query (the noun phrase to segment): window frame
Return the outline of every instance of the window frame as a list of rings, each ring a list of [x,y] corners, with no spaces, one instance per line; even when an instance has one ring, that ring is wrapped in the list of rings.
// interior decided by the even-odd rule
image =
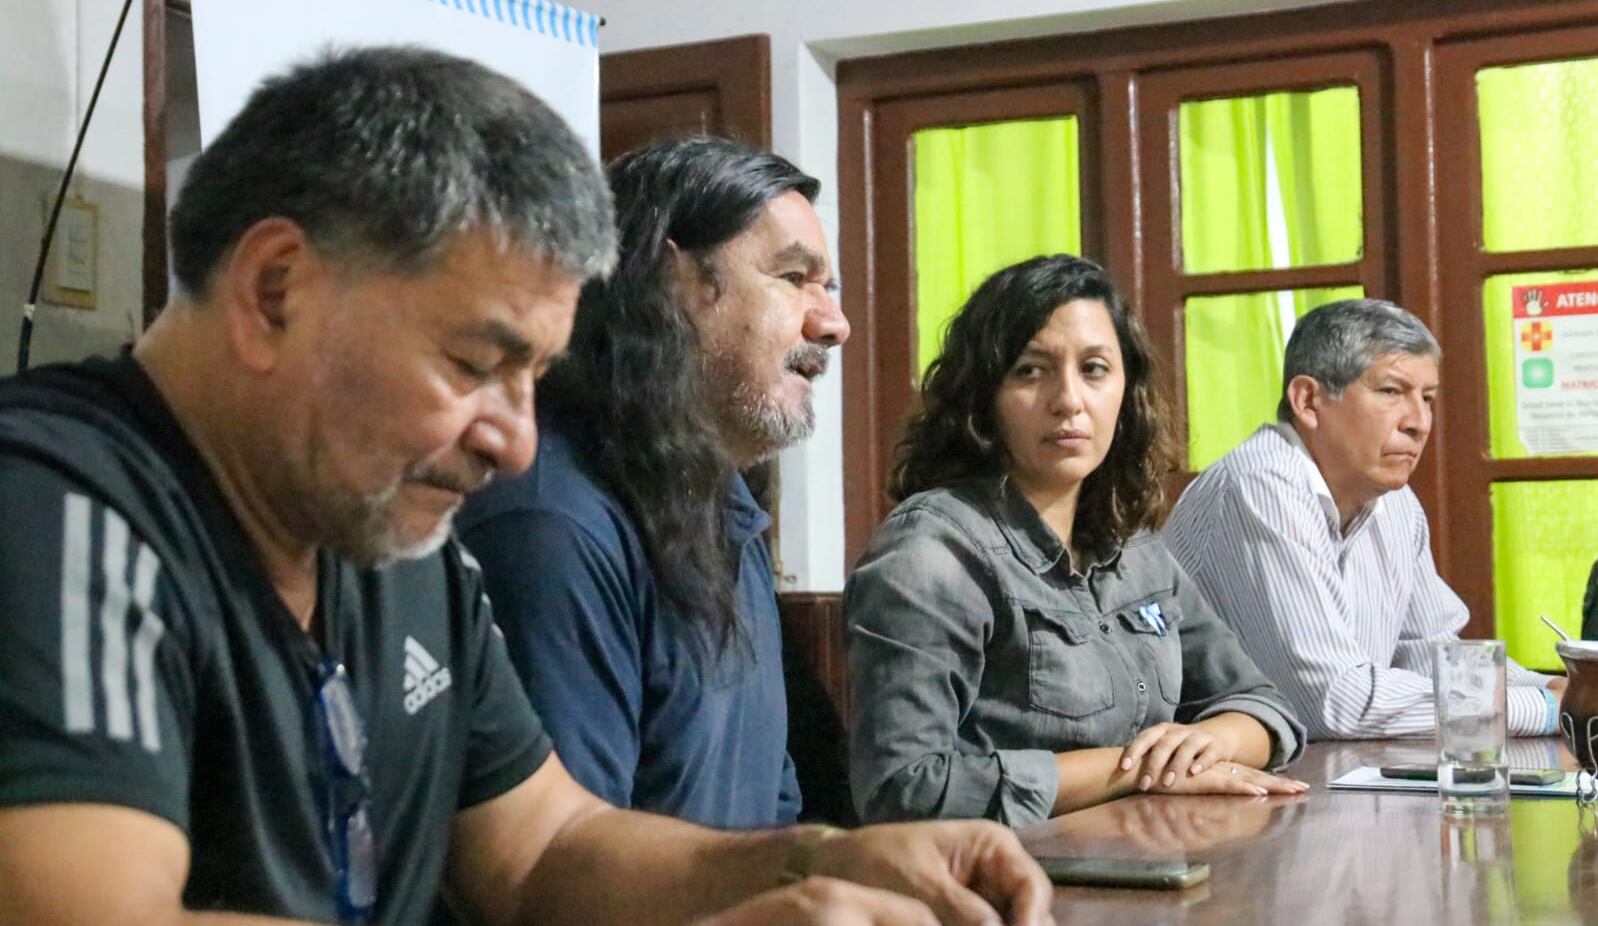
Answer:
[[[1459,176],[1457,122],[1469,108],[1444,91],[1449,50],[1464,43],[1526,33],[1523,61],[1572,56],[1549,52],[1573,30],[1598,29],[1598,0],[1453,0],[1446,13],[1406,0],[1366,0],[1246,16],[1013,41],[843,61],[838,67],[841,274],[844,306],[856,331],[843,355],[845,560],[852,565],[889,509],[885,481],[908,402],[884,402],[889,381],[905,382],[902,360],[883,346],[908,342],[906,330],[885,307],[910,298],[907,278],[895,276],[892,293],[883,267],[903,257],[885,248],[885,230],[908,212],[908,174],[880,156],[890,142],[881,119],[884,109],[907,99],[936,114],[939,100],[1060,81],[1082,83],[1096,106],[1096,119],[1080,123],[1099,167],[1095,177],[1084,167],[1084,231],[1096,236],[1097,252],[1083,246],[1115,275],[1156,339],[1173,398],[1181,404],[1179,309],[1189,287],[1198,295],[1357,281],[1370,296],[1393,299],[1415,313],[1443,338],[1447,359],[1432,444],[1411,481],[1430,517],[1435,554],[1445,579],[1458,590],[1473,614],[1467,635],[1491,636],[1494,610],[1490,572],[1491,525],[1486,492],[1472,470],[1487,445],[1474,436],[1484,424],[1485,380],[1478,320],[1457,324],[1461,303],[1479,315],[1479,296],[1463,304],[1459,274],[1459,201],[1480,202],[1480,174]],[[1152,192],[1173,187],[1175,111],[1149,113],[1148,89],[1169,74],[1210,72],[1202,96],[1229,74],[1275,76],[1263,89],[1292,89],[1294,59],[1374,56],[1374,85],[1361,87],[1366,243],[1357,278],[1338,266],[1180,277],[1172,238],[1179,233],[1179,205]],[[1494,254],[1485,259],[1495,267],[1521,266],[1520,255]],[[1085,205],[1089,180],[1101,196],[1096,220]],[[1563,268],[1572,254],[1543,255]],[[1511,470],[1539,461],[1501,461]],[[1545,469],[1562,475],[1573,470],[1557,463]],[[1187,482],[1181,474],[1172,478],[1173,492]],[[1480,216],[1468,226],[1480,238]]]
[[[1078,118],[1080,203],[1083,247],[1100,247],[1102,225],[1097,206],[1105,200],[1097,181],[1102,154],[1095,149],[1096,99],[1081,81],[1062,79],[1013,88],[997,88],[942,95],[929,101],[912,96],[882,101],[873,114],[870,141],[874,170],[903,181],[872,184],[870,214],[903,218],[872,224],[873,283],[864,300],[849,302],[853,333],[843,353],[846,415],[844,422],[845,457],[861,461],[844,469],[846,536],[870,530],[886,515],[886,479],[902,424],[914,406],[920,375],[916,324],[913,136],[919,130],[1067,116]],[[850,499],[883,498],[879,506],[850,505]],[[850,383],[870,382],[869,389],[850,391]]]
[[[1298,289],[1358,285],[1368,294],[1393,290],[1391,242],[1387,141],[1379,104],[1386,68],[1379,49],[1366,48],[1312,56],[1166,70],[1143,77],[1139,118],[1147,152],[1142,180],[1149,259],[1146,265],[1145,300],[1138,302],[1146,328],[1166,361],[1175,421],[1174,435],[1187,470],[1186,302],[1191,297],[1240,295]],[[1361,257],[1339,264],[1191,274],[1184,267],[1181,234],[1179,107],[1185,102],[1255,96],[1269,93],[1310,91],[1353,85],[1360,96],[1363,232]],[[1187,473],[1174,480],[1185,486]]]
[[[1501,252],[1485,251],[1479,119],[1475,89],[1477,72],[1484,68],[1598,57],[1598,22],[1583,26],[1521,31],[1510,35],[1472,36],[1441,45],[1437,53],[1438,141],[1456,156],[1438,161],[1438,188],[1459,190],[1439,203],[1439,217],[1444,227],[1461,231],[1441,238],[1442,303],[1454,308],[1438,335],[1444,351],[1444,388],[1455,414],[1447,420],[1450,488],[1444,523],[1482,525],[1479,530],[1452,531],[1442,567],[1449,582],[1472,609],[1471,631],[1485,637],[1496,633],[1496,594],[1493,564],[1493,525],[1490,488],[1494,483],[1598,478],[1598,455],[1496,459],[1490,455],[1490,416],[1486,372],[1486,334],[1483,315],[1483,289],[1488,278],[1506,274],[1568,270],[1598,270],[1598,245]],[[1459,365],[1480,375],[1454,376],[1447,371]]]

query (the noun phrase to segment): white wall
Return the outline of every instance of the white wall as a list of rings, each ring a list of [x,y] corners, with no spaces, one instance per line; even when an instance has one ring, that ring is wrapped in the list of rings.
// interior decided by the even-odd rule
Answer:
[[[576,0],[609,20],[600,35],[602,50],[615,51],[756,33],[772,36],[773,146],[825,183],[818,209],[836,250],[838,218],[835,66],[843,58],[926,48],[1309,5],[1329,0],[908,0],[694,0]],[[0,374],[11,370],[20,315],[43,222],[40,202],[58,180],[98,68],[121,5],[120,0],[0,0],[0,183]],[[113,350],[137,333],[141,312],[143,150],[140,4],[134,4],[80,161],[78,192],[100,203],[99,308],[93,311],[41,306],[34,342],[35,363]],[[812,440],[782,456],[782,554],[787,590],[840,590],[844,581],[840,365],[816,389],[818,428]]]
[[[822,180],[824,192],[816,205],[836,253],[838,228],[835,64],[839,59],[1040,35],[1095,31],[1123,26],[1196,19],[1318,4],[1331,0],[987,0],[978,4],[965,0],[708,0],[572,0],[608,20],[599,33],[602,53],[757,33],[771,35],[773,147]],[[842,496],[841,365],[837,364],[816,389],[818,425],[812,440],[782,455],[781,550],[785,590],[838,591],[845,578]]]
[[[13,370],[18,330],[44,223],[44,200],[55,193],[122,5],[121,0],[0,0],[0,141],[0,374]],[[143,152],[141,3],[133,4],[80,158],[73,192],[99,205],[98,309],[84,310],[40,305],[33,341],[34,364],[112,351],[135,336],[141,323]]]

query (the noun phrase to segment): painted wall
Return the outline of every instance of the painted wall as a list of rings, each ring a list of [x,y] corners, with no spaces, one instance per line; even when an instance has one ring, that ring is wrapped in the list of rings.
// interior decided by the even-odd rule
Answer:
[[[838,218],[835,67],[841,58],[1309,5],[1328,0],[1087,0],[895,0],[889,3],[854,0],[700,0],[692,4],[642,0],[576,0],[609,20],[601,32],[602,49],[615,51],[763,32],[772,37],[774,147],[825,183],[818,209],[836,250]],[[121,4],[118,0],[0,0],[0,172],[0,374],[12,371],[21,312],[43,223],[43,199],[55,189]],[[33,346],[34,363],[112,351],[135,336],[141,315],[143,144],[140,9],[135,3],[85,145],[75,192],[100,206],[98,308],[92,311],[41,306]],[[819,424],[812,440],[782,455],[782,587],[792,590],[837,591],[844,582],[842,499],[841,379],[837,363],[815,391]]]
[[[838,226],[836,64],[840,59],[1039,35],[1096,31],[1115,27],[1205,18],[1320,4],[1330,0],[991,0],[896,0],[892,3],[855,0],[698,0],[692,4],[657,0],[572,0],[608,20],[599,33],[602,53],[757,33],[771,35],[773,147],[822,180],[824,192],[816,205],[836,252]],[[840,591],[845,578],[842,496],[841,365],[836,363],[814,392],[818,426],[812,439],[782,455],[781,549],[784,590]]]
[[[0,0],[0,127],[0,375],[13,371],[21,314],[44,226],[44,210],[58,185],[122,5],[121,0]],[[143,207],[142,42],[141,4],[133,4],[79,161],[73,193],[98,205],[97,309],[85,310],[43,304],[39,308],[32,347],[33,364],[114,351],[138,332],[142,317],[142,211]]]

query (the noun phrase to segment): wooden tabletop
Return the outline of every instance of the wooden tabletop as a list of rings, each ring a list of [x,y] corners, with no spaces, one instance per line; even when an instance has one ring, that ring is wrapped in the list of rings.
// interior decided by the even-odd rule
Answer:
[[[1431,740],[1314,743],[1287,773],[1313,785],[1310,795],[1292,798],[1140,795],[1118,800],[1019,831],[1023,841],[1034,854],[1187,860],[1211,865],[1211,880],[1182,892],[1098,888],[1056,888],[1054,912],[1059,924],[1284,924],[1302,926],[1317,924],[1598,924],[1598,832],[1592,812],[1581,813],[1572,799],[1515,798],[1506,818],[1473,821],[1444,817],[1436,794],[1330,791],[1325,784],[1357,766],[1436,761]],[[1512,741],[1510,763],[1518,767],[1575,766],[1554,739]]]

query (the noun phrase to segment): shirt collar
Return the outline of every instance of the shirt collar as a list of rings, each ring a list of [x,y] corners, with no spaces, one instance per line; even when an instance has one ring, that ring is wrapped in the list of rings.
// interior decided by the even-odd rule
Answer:
[[[724,514],[724,527],[729,543],[739,548],[750,539],[763,533],[771,524],[770,516],[760,508],[742,475],[735,473],[732,478]]]
[[[592,472],[591,465],[583,461],[591,426],[574,416],[558,411],[541,407],[537,416],[539,443],[534,472],[538,472],[539,462],[562,456],[575,457],[573,465],[585,473]],[[765,533],[772,523],[770,515],[760,507],[742,474],[734,471],[729,480],[722,513],[722,520],[727,542],[735,549],[741,548],[748,541]],[[500,488],[512,485],[511,479],[495,479],[484,492],[511,491]],[[457,530],[463,523],[457,518]]]
[[[997,525],[1015,557],[1037,574],[1046,573],[1064,560],[1070,560],[1066,546],[1046,523],[1016,485],[1005,476],[987,482],[985,494]],[[1121,549],[1119,544],[1103,555],[1095,557],[1082,572],[1086,574],[1095,569],[1112,569],[1119,561]]]
[[[1289,446],[1295,450],[1302,464],[1312,490],[1334,535],[1351,538],[1376,514],[1381,510],[1383,500],[1380,496],[1360,508],[1345,530],[1342,526],[1340,514],[1334,497],[1327,482],[1295,427],[1291,423],[1277,422],[1263,426],[1275,430]]]

